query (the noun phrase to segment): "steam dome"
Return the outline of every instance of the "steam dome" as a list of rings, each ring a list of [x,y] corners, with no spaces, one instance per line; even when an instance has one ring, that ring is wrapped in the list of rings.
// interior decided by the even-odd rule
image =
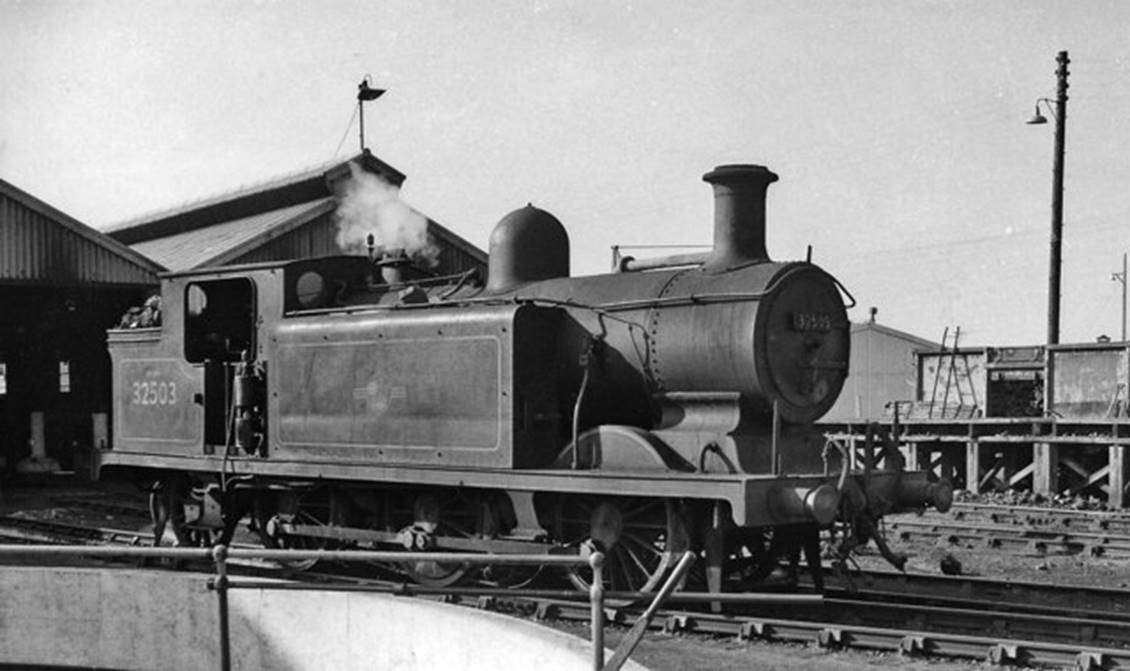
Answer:
[[[487,292],[503,292],[511,290],[525,283],[569,276],[569,240],[563,225],[552,214],[531,205],[527,205],[504,216],[494,228],[489,240],[489,272]]]

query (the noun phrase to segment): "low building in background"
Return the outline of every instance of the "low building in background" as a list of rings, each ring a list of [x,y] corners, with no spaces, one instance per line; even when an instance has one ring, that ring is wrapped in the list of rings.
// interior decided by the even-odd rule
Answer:
[[[838,401],[821,421],[830,422],[844,422],[862,420],[877,420],[884,417],[890,402],[915,399],[918,381],[916,370],[916,351],[939,351],[940,345],[936,342],[880,324],[873,320],[865,323],[854,323],[851,327],[851,351],[848,377]]]
[[[94,451],[108,444],[111,377],[110,362],[106,347],[106,329],[116,326],[129,307],[142,304],[158,287],[157,274],[166,268],[140,253],[86,225],[7,182],[0,179],[0,474],[70,471],[89,476]]]

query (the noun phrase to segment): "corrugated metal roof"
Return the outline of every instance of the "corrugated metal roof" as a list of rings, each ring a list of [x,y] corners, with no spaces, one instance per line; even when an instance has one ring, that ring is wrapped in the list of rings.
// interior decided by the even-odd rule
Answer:
[[[294,205],[161,238],[150,240],[132,245],[134,250],[151,258],[173,271],[177,271],[223,264],[245,252],[263,239],[281,234],[332,210],[334,206],[334,197],[325,197],[314,201]]]
[[[307,202],[333,194],[333,184],[351,174],[349,164],[354,163],[398,186],[404,181],[405,175],[366,151],[348,159],[332,161],[295,173],[142,216],[106,228],[105,233],[126,244],[132,245],[148,240],[176,235],[184,232]]]
[[[175,271],[255,260],[278,260],[341,252],[334,241],[335,236],[326,218],[315,224],[315,219],[334,210],[341,182],[350,176],[352,163],[398,186],[405,180],[404,175],[367,151],[356,157],[328,163],[258,185],[169,210],[108,229],[108,234]],[[488,256],[485,252],[440,224],[428,219],[428,231],[441,249],[440,262],[446,272],[460,272],[473,267],[485,271]]]
[[[45,283],[60,285],[107,285],[146,286],[158,283],[156,276],[164,268],[119,242],[91,228],[0,178],[0,282]]]
[[[161,209],[143,213],[126,220],[109,225],[105,228],[106,232],[113,234],[146,223],[170,218],[180,214],[192,212],[250,195],[282,187],[290,186],[322,175],[331,168],[341,163],[339,160],[325,162],[291,173],[270,178],[261,182],[243,185],[225,192],[213,194]]]

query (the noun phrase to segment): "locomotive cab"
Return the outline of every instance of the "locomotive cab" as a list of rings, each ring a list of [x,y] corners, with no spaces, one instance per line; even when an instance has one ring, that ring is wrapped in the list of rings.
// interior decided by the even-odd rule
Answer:
[[[133,466],[138,460],[127,457],[131,454],[223,455],[230,447],[250,448],[250,427],[261,424],[264,406],[261,327],[264,313],[278,307],[282,299],[273,279],[275,272],[267,265],[255,265],[220,271],[195,271],[164,276],[161,292],[163,322],[154,328],[110,331],[107,338],[113,366],[115,395],[114,410],[115,442],[102,459],[103,466]]]

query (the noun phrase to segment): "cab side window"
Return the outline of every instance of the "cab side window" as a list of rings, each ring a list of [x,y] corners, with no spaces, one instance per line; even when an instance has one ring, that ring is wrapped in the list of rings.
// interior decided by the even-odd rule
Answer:
[[[254,284],[249,280],[244,278],[194,282],[187,285],[184,299],[185,313],[185,355],[188,362],[198,363],[206,361],[239,361],[244,350],[255,352],[255,319]]]

